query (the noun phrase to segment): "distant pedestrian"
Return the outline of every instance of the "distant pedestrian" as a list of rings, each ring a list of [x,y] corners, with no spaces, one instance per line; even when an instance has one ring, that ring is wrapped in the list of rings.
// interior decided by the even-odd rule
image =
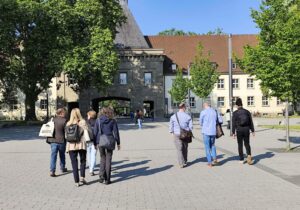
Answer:
[[[99,149],[101,161],[100,160],[99,182],[107,184],[107,185],[111,183],[111,165],[113,152],[114,148],[112,149],[108,149],[99,145],[99,144],[103,139],[102,140],[100,136],[105,135],[113,138],[115,142],[113,143],[117,143],[118,150],[120,150],[120,139],[118,127],[117,123],[115,119],[113,119],[113,111],[109,108],[103,107],[100,113],[100,117],[96,120],[96,123],[94,129],[94,135],[96,139],[95,143]]]
[[[57,155],[59,152],[60,162],[60,169],[62,173],[63,173],[67,172],[67,168],[64,166],[66,165],[65,156],[66,145],[65,134],[64,130],[65,130],[66,121],[65,114],[66,116],[66,111],[64,108],[60,108],[56,111],[56,115],[53,120],[54,124],[54,136],[51,138],[47,138],[47,142],[50,144],[51,148],[50,169],[50,176],[55,178]]]
[[[88,130],[90,138],[90,141],[87,142],[87,158],[89,166],[89,172],[91,176],[94,176],[94,171],[96,164],[96,160],[97,148],[95,145],[95,139],[93,135],[93,132],[97,116],[96,112],[92,110],[87,113],[87,123],[89,127]]]
[[[251,113],[247,110],[243,108],[242,100],[239,97],[236,102],[236,104],[238,108],[233,114],[233,126],[232,131],[234,139],[237,135],[238,148],[240,163],[244,163],[243,142],[244,144],[246,149],[247,157],[247,163],[252,166],[253,162],[251,155],[250,138],[250,130],[252,133],[253,137],[255,136],[255,132],[252,118]]]
[[[81,184],[86,184],[85,176],[86,160],[86,148],[87,150],[86,140],[83,134],[84,130],[88,130],[88,126],[86,121],[83,119],[79,109],[78,108],[74,108],[71,112],[70,119],[67,123],[67,127],[66,129],[71,126],[76,126],[77,130],[78,128],[78,134],[76,130],[76,134],[79,140],[78,142],[69,142],[68,137],[68,133],[66,134],[67,138],[67,148],[66,150],[69,154],[71,160],[75,184],[78,188]],[[77,160],[78,154],[80,157],[80,178],[79,180],[78,165],[78,158]]]
[[[204,140],[206,155],[208,163],[208,166],[211,167],[218,164],[217,155],[215,144],[216,134],[216,125],[217,119],[222,125],[222,118],[219,113],[215,109],[211,108],[209,103],[205,102],[203,105],[204,110],[202,112],[201,110],[199,121],[202,128],[203,140]]]
[[[138,111],[137,116],[137,120],[138,128],[141,129],[142,129],[142,124],[143,118],[144,116],[142,111],[140,111],[142,110]]]
[[[178,162],[180,168],[187,166],[188,156],[188,142],[183,141],[179,139],[180,134],[180,130],[183,129],[187,131],[192,131],[193,127],[193,125],[191,117],[186,113],[185,114],[186,108],[185,103],[180,103],[179,106],[179,111],[171,116],[169,126],[169,132],[173,134],[175,146],[177,151]]]
[[[226,113],[225,114],[225,120],[227,123],[227,129],[230,130],[230,109],[227,109]]]

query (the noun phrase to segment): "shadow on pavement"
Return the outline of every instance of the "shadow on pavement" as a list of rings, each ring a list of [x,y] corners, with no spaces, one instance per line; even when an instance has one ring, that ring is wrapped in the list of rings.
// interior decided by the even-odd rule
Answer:
[[[113,181],[113,183],[115,183],[131,179],[136,178],[142,176],[147,176],[162,172],[167,170],[173,167],[173,165],[168,165],[166,166],[165,166],[158,168],[149,169],[149,167],[144,167],[136,169],[129,170],[120,172],[116,174],[112,175],[112,178],[118,178]]]
[[[291,143],[300,144],[300,137],[298,137],[290,136],[290,141]],[[278,141],[286,142],[285,141],[287,140],[285,139],[278,139]]]
[[[195,161],[189,162],[188,163],[188,167],[198,163],[203,162],[207,163],[207,158],[206,157],[202,157],[200,158],[193,160]],[[217,158],[218,160],[224,157],[224,154],[220,154],[222,155],[217,155]]]
[[[227,163],[227,162],[234,161],[238,161],[239,160],[239,156],[233,156],[229,157],[218,162],[220,163],[217,165],[221,166]]]
[[[0,135],[0,142],[13,141],[17,140],[17,141],[36,140],[42,141],[46,141],[46,138],[39,137],[38,135],[40,127],[34,126],[26,126],[24,127],[17,127],[5,128],[1,128]]]
[[[260,160],[271,158],[275,155],[273,152],[266,152],[266,153],[254,156],[253,159],[254,162],[253,165],[257,164]]]
[[[142,160],[144,161],[129,163],[130,164],[119,165],[121,166],[112,167],[112,171],[113,171],[125,168],[134,167],[141,165],[143,165],[148,163],[152,160]]]

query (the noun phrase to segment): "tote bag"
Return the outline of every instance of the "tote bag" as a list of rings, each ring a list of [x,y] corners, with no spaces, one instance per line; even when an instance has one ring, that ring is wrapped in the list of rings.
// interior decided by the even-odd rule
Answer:
[[[51,120],[47,123],[42,125],[42,126],[40,130],[39,135],[41,137],[53,137],[54,131],[54,125],[53,118],[51,118]]]

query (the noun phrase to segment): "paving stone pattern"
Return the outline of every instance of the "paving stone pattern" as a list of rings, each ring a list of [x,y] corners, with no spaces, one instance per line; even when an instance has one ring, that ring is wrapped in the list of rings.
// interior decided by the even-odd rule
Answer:
[[[195,134],[197,138],[189,146],[189,166],[183,169],[177,167],[176,152],[172,137],[168,132],[168,122],[146,122],[143,130],[138,130],[134,124],[120,124],[122,151],[115,151],[113,157],[112,179],[113,183],[108,186],[98,183],[98,176],[90,176],[87,169],[86,178],[88,182],[88,186],[75,187],[71,170],[70,159],[67,155],[67,163],[68,173],[62,174],[55,178],[49,177],[50,147],[44,140],[37,137],[39,127],[24,127],[4,129],[0,129],[0,209],[6,210],[11,209],[151,209],[268,209],[300,209],[300,184],[299,180],[300,170],[300,153],[276,153],[267,149],[285,147],[284,142],[277,140],[284,137],[284,131],[266,130],[257,132],[257,136],[251,142],[256,164],[252,166],[242,165],[236,160],[237,150],[236,141],[230,138],[226,130],[226,136],[217,141],[220,166],[211,168],[207,168],[202,139],[199,126],[195,124]],[[299,133],[291,133],[296,136]],[[99,156],[96,162],[99,163]]]

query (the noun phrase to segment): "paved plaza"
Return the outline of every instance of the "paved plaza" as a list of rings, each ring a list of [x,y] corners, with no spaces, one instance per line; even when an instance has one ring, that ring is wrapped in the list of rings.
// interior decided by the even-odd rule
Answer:
[[[221,166],[207,168],[202,140],[199,127],[196,120],[194,134],[197,138],[189,146],[189,162],[188,167],[182,169],[177,166],[176,152],[172,137],[168,132],[168,122],[145,122],[143,130],[138,130],[133,123],[122,123],[120,127],[121,143],[121,151],[115,151],[113,158],[112,184],[108,186],[98,183],[98,176],[91,176],[87,173],[86,177],[88,185],[77,188],[74,185],[69,156],[67,156],[67,166],[69,172],[54,178],[49,176],[50,147],[44,140],[38,137],[39,127],[24,127],[4,128],[0,129],[0,209],[6,210],[11,209],[152,209],[275,209],[300,209],[300,153],[296,152],[283,153],[279,149],[285,147],[285,131],[257,128],[256,137],[251,142],[255,165],[251,166],[240,164],[237,158],[237,146],[236,141],[229,137],[228,130],[226,136],[217,140],[218,154]],[[292,148],[300,145],[299,133],[291,132],[292,140]],[[262,121],[255,119],[257,124],[270,122]],[[293,123],[299,123],[300,119],[294,119]]]

